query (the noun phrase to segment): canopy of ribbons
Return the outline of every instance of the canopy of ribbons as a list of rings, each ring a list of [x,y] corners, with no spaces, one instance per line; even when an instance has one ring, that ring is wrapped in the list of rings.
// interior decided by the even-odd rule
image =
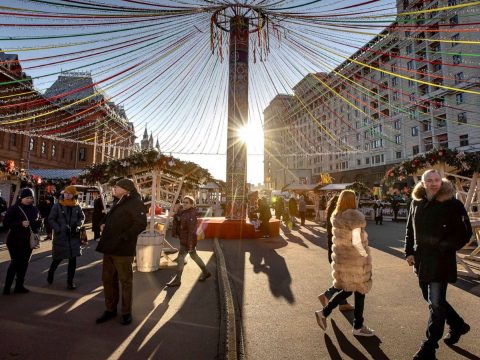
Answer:
[[[478,87],[450,85],[455,73],[468,69],[479,71],[480,41],[477,36],[480,24],[471,19],[478,19],[480,1],[463,2],[449,1],[447,6],[435,7],[428,1],[421,1],[419,6],[401,11],[394,0],[314,0],[310,1],[292,0],[161,0],[44,0],[8,0],[0,3],[0,47],[4,54],[17,54],[23,70],[30,77],[0,82],[0,126],[4,131],[80,143],[99,142],[93,135],[96,128],[107,125],[113,119],[109,116],[93,121],[89,115],[107,101],[122,107],[138,133],[146,127],[159,142],[162,152],[177,154],[226,154],[229,34],[224,30],[232,16],[241,15],[250,18],[249,60],[250,64],[249,102],[249,122],[261,129],[263,125],[263,111],[278,93],[292,94],[292,89],[307,73],[315,74],[307,79],[321,97],[334,97],[348,109],[357,111],[368,120],[355,130],[361,132],[383,121],[385,127],[393,127],[389,114],[399,112],[410,115],[412,106],[427,108],[438,106],[441,100],[423,100],[419,95],[396,91],[402,105],[394,105],[371,89],[380,87],[398,90],[393,84],[383,84],[378,78],[386,74],[447,90],[470,94],[467,102],[474,104],[480,100]],[[308,113],[317,137],[329,144],[328,153],[358,153],[364,151],[331,131],[318,114],[310,112],[311,104],[298,97],[296,105],[298,111]],[[457,53],[454,46],[447,51],[427,45],[428,57],[414,52],[405,56],[391,49],[383,51],[376,48],[372,38],[381,39],[388,36],[392,40],[439,42],[468,45],[470,51]],[[44,93],[62,73],[87,72],[93,82],[39,99],[37,91]],[[351,54],[359,51],[413,62],[408,68],[398,65],[383,67],[381,63],[366,63]],[[317,156],[323,153],[306,137],[298,146],[298,153],[284,156]],[[59,116],[56,121],[42,122],[42,118],[71,108],[79,104],[88,104],[85,110],[66,119]],[[342,63],[367,68],[371,75],[346,76],[337,67]],[[324,109],[326,116],[354,130],[352,121],[328,106]],[[433,56],[435,64],[450,69],[441,75],[427,73],[420,68],[431,63]],[[441,14],[455,14],[455,20],[438,22],[433,26],[424,20]],[[464,127],[480,127],[478,112],[466,109],[471,120]],[[0,67],[13,66],[18,60],[4,55],[0,60]],[[390,108],[390,112],[381,112],[370,105],[373,100]],[[327,73],[336,79],[336,87],[331,86],[318,73]],[[381,131],[384,141],[395,141],[386,131]],[[118,140],[114,136],[102,141],[112,145]],[[77,94],[77,101],[62,101]],[[26,130],[19,126],[28,122],[32,125]],[[262,146],[249,152],[263,153]],[[376,81],[372,79],[371,72],[379,73]],[[457,55],[455,63],[446,59]],[[421,71],[425,76],[420,79],[416,75]],[[33,80],[33,88],[24,85]],[[455,108],[455,104],[440,104]]]

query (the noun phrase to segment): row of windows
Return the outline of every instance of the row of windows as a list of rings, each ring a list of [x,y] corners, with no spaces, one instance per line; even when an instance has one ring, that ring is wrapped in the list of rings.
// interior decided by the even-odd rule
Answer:
[[[79,148],[78,159],[80,161],[87,161],[87,150],[84,146]],[[43,140],[40,144],[40,155],[47,155],[48,149],[48,144]],[[51,158],[56,158],[57,154],[57,144],[52,144],[49,151]],[[17,134],[11,134],[9,139],[10,145],[16,147],[18,141]],[[36,141],[34,138],[30,138],[29,143],[29,151],[34,153],[36,146]],[[61,158],[64,159],[66,154],[64,146],[61,150]],[[70,160],[73,160],[74,151],[70,149]]]

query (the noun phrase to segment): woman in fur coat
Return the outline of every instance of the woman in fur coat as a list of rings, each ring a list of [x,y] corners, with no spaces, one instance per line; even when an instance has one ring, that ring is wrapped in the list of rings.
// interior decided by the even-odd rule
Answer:
[[[357,336],[374,336],[374,331],[363,324],[363,315],[365,294],[370,291],[372,284],[372,263],[368,241],[368,236],[365,230],[366,222],[364,215],[357,210],[355,193],[350,190],[343,190],[340,195],[335,209],[331,217],[333,238],[332,255],[332,268],[333,286],[340,290],[328,303],[323,309],[315,312],[318,324],[325,331],[327,327],[326,319],[341,301],[345,300],[354,293],[355,297],[354,323],[353,334]]]

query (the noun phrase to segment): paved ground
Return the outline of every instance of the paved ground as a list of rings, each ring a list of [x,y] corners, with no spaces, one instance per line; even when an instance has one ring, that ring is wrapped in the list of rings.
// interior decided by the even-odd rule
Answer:
[[[97,326],[95,320],[104,310],[101,276],[101,255],[93,250],[97,244],[92,241],[78,260],[76,280],[79,289],[72,291],[66,290],[66,263],[62,263],[57,270],[54,285],[46,284],[46,275],[51,259],[50,254],[51,242],[43,242],[41,249],[35,251],[28,270],[26,286],[31,290],[30,294],[0,296],[0,359],[190,359],[215,359],[218,351],[219,321],[216,280],[215,275],[204,283],[196,282],[201,270],[191,261],[186,265],[181,288],[165,290],[164,286],[174,273],[174,269],[162,270],[150,273],[134,272],[134,291],[133,324],[123,327],[117,319]],[[211,241],[203,241],[199,246],[199,253],[214,275],[216,266]],[[0,244],[0,282],[2,287],[9,260],[5,245]]]
[[[247,359],[359,359],[410,359],[422,339],[427,318],[427,307],[420,294],[414,274],[404,262],[402,252],[403,223],[388,223],[379,227],[369,222],[368,230],[373,251],[374,281],[372,292],[367,295],[365,313],[366,323],[376,330],[377,336],[369,339],[357,339],[351,333],[351,314],[332,313],[326,334],[319,328],[313,312],[320,307],[316,296],[331,284],[330,272],[326,253],[326,236],[323,228],[308,221],[307,226],[272,240],[220,240],[243,324],[245,354]],[[204,283],[198,283],[199,269],[190,261],[186,268],[182,287],[176,290],[163,290],[175,270],[163,270],[152,273],[134,273],[134,323],[127,327],[121,326],[117,320],[101,325],[94,324],[94,320],[103,310],[103,297],[100,279],[101,256],[94,251],[95,243],[91,243],[80,260],[76,278],[79,288],[75,291],[65,290],[66,263],[59,266],[54,285],[47,285],[45,279],[50,260],[50,242],[44,242],[31,259],[26,285],[32,290],[32,294],[0,296],[0,359],[147,359],[216,359],[219,340],[218,290],[215,277]],[[472,325],[472,331],[453,349],[441,344],[438,359],[480,359],[479,327],[480,285],[478,281],[463,279],[455,286],[449,287],[448,299]],[[212,241],[199,242],[200,254],[214,274],[216,267]],[[8,262],[8,255],[0,240],[0,284],[3,280]]]
[[[366,296],[365,323],[376,330],[376,336],[368,339],[355,338],[351,333],[352,314],[342,315],[337,309],[330,318],[327,331],[323,332],[316,323],[314,311],[320,308],[317,296],[331,284],[324,229],[309,222],[305,227],[278,238],[259,241],[225,241],[221,243],[234,286],[243,321],[245,350],[247,359],[353,359],[357,360],[368,359],[409,359],[418,348],[424,332],[428,314],[427,306],[421,297],[416,278],[403,259],[402,240],[405,223],[389,223],[379,226],[369,223],[368,228],[374,263],[374,282],[372,291]],[[438,359],[480,359],[479,325],[480,315],[480,286],[478,281],[462,280],[459,286],[449,286],[448,298],[472,326],[472,331],[462,339],[458,347],[449,348],[442,343],[438,355]]]

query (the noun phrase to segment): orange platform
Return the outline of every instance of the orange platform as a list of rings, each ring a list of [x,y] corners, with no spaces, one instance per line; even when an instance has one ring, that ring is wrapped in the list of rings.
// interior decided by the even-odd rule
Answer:
[[[205,217],[203,218],[198,218],[198,227],[202,229],[199,233],[203,232],[205,238],[234,239],[246,239],[259,238],[261,234],[259,231],[255,231],[254,226],[247,220],[243,221],[237,220],[229,220],[223,217]],[[270,219],[269,225],[271,237],[278,236],[280,228],[280,221],[276,219]]]

